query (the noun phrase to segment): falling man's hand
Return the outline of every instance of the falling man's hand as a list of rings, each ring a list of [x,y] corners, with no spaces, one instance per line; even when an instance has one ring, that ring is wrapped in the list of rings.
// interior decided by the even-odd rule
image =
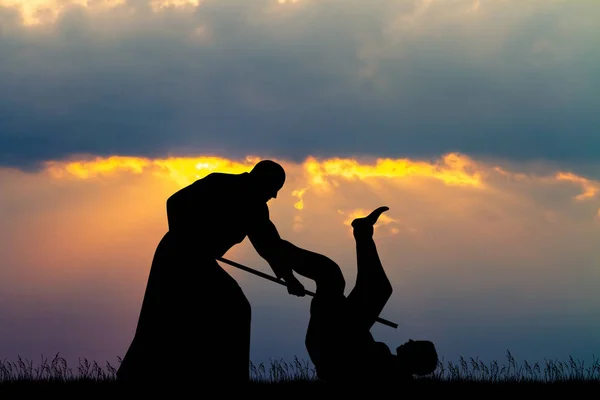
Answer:
[[[306,293],[304,287],[300,281],[295,277],[292,275],[285,279],[287,288],[289,294],[294,295],[300,297],[304,297]]]

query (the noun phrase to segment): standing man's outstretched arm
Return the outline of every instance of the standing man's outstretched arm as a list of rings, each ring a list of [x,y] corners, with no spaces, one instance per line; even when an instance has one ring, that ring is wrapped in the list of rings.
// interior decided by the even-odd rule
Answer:
[[[248,234],[248,238],[259,255],[268,262],[273,271],[278,278],[284,280],[288,289],[288,293],[301,297],[305,295],[305,290],[301,282],[293,275],[292,268],[286,264],[285,247],[286,242],[282,240],[275,226],[270,219],[267,205],[261,208],[257,218],[251,228]]]

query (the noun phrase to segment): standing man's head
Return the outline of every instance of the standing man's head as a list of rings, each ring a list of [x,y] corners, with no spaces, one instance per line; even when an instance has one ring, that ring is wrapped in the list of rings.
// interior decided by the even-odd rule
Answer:
[[[279,164],[270,160],[262,160],[256,164],[250,172],[250,175],[252,179],[252,189],[257,197],[262,201],[268,202],[272,198],[276,198],[278,192],[284,185],[286,177],[283,167]]]

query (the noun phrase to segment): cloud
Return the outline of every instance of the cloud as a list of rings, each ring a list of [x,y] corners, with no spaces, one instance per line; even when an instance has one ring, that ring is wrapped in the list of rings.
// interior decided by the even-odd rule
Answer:
[[[597,182],[589,181],[591,180],[576,175],[572,173],[564,173],[560,172],[555,175],[557,180],[573,182],[581,185],[583,189],[583,193],[579,194],[576,198],[578,200],[583,200],[591,198],[596,198],[600,190],[600,187]]]
[[[25,26],[33,26],[54,23],[61,14],[70,10],[74,7],[82,7],[86,9],[101,10],[121,6],[126,4],[126,0],[102,0],[98,1],[80,0],[68,0],[64,1],[56,0],[0,0],[0,6],[17,12],[20,22]]]
[[[52,24],[56,23],[63,15],[78,9],[82,9],[87,13],[93,14],[106,12],[115,9],[124,10],[128,12],[132,10],[139,10],[140,8],[149,7],[154,12],[158,12],[175,9],[183,9],[188,10],[196,8],[200,5],[200,0],[158,0],[140,1],[118,0],[0,0],[0,7],[16,11],[22,24],[27,27]]]
[[[492,2],[462,1],[338,2],[303,1],[281,4],[275,0],[201,1],[13,1],[1,0],[0,9],[2,32],[0,74],[0,165],[31,169],[47,161],[88,154],[159,158],[192,156],[199,153],[239,159],[250,153],[283,157],[299,162],[310,155],[325,158],[385,157],[430,159],[440,154],[461,153],[516,161],[549,160],[579,173],[598,157],[598,98],[596,94],[600,56],[594,41],[600,28],[595,21],[596,2],[533,1],[525,5],[514,1]]]

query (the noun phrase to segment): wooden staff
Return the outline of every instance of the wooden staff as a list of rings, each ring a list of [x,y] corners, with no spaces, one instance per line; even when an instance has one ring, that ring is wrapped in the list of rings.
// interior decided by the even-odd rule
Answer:
[[[253,269],[238,263],[229,260],[218,256],[217,260],[248,272],[256,275],[284,286],[287,286],[285,282],[272,276],[262,272]],[[391,327],[395,329],[398,327],[398,324],[389,321],[378,317],[375,321]],[[305,293],[309,295],[314,297],[315,294],[305,289]]]

